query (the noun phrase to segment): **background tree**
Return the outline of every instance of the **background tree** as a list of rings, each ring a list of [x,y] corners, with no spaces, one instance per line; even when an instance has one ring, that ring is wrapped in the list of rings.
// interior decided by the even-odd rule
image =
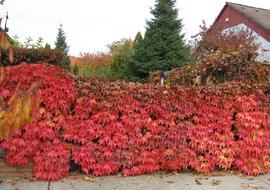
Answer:
[[[136,45],[137,47],[137,44],[141,42],[143,38],[140,32],[138,32],[135,37],[135,38],[133,43],[134,49]]]
[[[69,51],[69,46],[67,45],[65,31],[64,33],[63,26],[64,25],[60,24],[56,38],[55,45],[55,49],[59,50],[63,52],[64,52],[65,56],[66,56],[65,60],[65,64],[67,69],[70,69],[70,59],[68,55]]]
[[[21,47],[24,45],[20,42],[19,37],[18,35],[13,35],[15,36],[12,36],[11,40],[12,38],[12,46],[15,47]]]
[[[70,57],[71,61],[71,65],[73,73],[81,77],[88,78],[96,78],[112,80],[111,64],[112,60],[112,55],[108,53],[96,52],[98,53],[81,53],[80,57],[76,57],[72,56]]]
[[[40,49],[45,48],[44,41],[42,37],[39,37],[34,45],[36,49]]]
[[[49,49],[50,51],[51,47],[49,43],[46,43],[44,47],[45,49]]]
[[[111,67],[113,78],[116,80],[120,79],[124,80],[128,80],[129,78],[129,72],[128,67],[130,63],[131,57],[133,51],[134,45],[134,41],[130,39],[125,39],[124,37],[124,39],[111,43],[113,44],[108,45],[109,47],[110,52],[112,56],[112,60]]]
[[[33,49],[50,49],[50,44],[44,42],[44,39],[42,37],[38,37],[36,41],[34,41],[32,37],[26,37],[24,41],[22,42],[21,43],[20,39],[18,35],[16,35],[12,37],[12,43],[13,41],[12,47],[22,48]]]
[[[146,81],[150,71],[159,70],[169,70],[173,68],[182,66],[182,65],[186,64],[189,59],[189,51],[184,42],[184,36],[181,32],[183,27],[181,19],[178,19],[178,11],[175,7],[176,0],[156,0],[156,3],[154,9],[151,9],[151,13],[153,14],[154,18],[147,22],[146,32],[143,40],[137,44],[132,57],[132,64],[130,65],[133,77],[136,80]]]
[[[33,38],[29,36],[30,37],[27,37],[23,43],[23,47],[26,48],[33,48],[34,46]]]
[[[127,81],[132,80],[131,75],[132,74],[131,65],[132,64],[131,57],[134,51],[134,49],[142,40],[142,36],[140,32],[139,31],[136,35],[134,40],[125,38],[119,41],[116,41],[108,45],[109,51],[112,56],[111,68],[112,74],[112,79],[117,80],[125,80]]]

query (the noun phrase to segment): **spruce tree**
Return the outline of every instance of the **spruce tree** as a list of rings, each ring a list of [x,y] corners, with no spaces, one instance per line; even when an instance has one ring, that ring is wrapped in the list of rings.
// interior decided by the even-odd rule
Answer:
[[[69,46],[67,45],[65,32],[64,32],[62,24],[60,24],[56,38],[55,45],[55,49],[59,50],[63,52],[65,56],[65,63],[64,63],[66,68],[69,69],[70,69],[70,60],[68,55],[69,51]]]
[[[177,0],[156,0],[154,9],[151,9],[151,13],[155,17],[147,22],[146,32],[144,39],[139,42],[136,46],[132,58],[131,69],[134,80],[146,81],[148,77],[150,71],[159,70],[169,70],[173,68],[182,66],[188,61],[189,57],[189,51],[184,42],[184,36],[181,32],[183,27],[181,19],[178,19],[178,11],[175,6]]]
[[[142,37],[142,36],[140,32],[138,32],[135,37],[133,44],[134,49],[137,45],[137,44],[141,42],[143,38]]]

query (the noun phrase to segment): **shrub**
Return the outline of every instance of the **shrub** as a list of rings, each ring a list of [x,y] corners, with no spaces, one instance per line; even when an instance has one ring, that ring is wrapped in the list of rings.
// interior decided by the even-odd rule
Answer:
[[[237,31],[230,30],[224,31],[222,29],[214,28],[208,29],[205,25],[201,26],[201,32],[196,37],[197,46],[193,55],[197,59],[197,63],[174,69],[172,71],[166,82],[167,84],[182,85],[203,85],[218,84],[230,81],[241,81],[251,83],[263,83],[269,81],[270,67],[260,62],[256,61],[258,45],[254,43],[254,38],[255,38],[251,32],[243,30]]]
[[[159,84],[161,79],[162,71],[156,70],[158,71],[153,71],[149,73],[149,75],[148,82],[151,83],[155,84]]]
[[[5,149],[7,162],[13,165],[18,165],[22,166],[32,161],[34,165],[34,174],[38,179],[47,180],[55,180],[68,175],[69,165],[69,158],[79,165],[84,173],[99,176],[114,174],[120,172],[125,176],[145,174],[149,174],[159,171],[180,171],[184,169],[192,169],[200,173],[208,173],[217,169],[229,170],[234,169],[249,175],[258,175],[270,172],[270,138],[269,134],[270,120],[270,103],[269,98],[270,84],[246,84],[242,82],[225,83],[217,86],[205,87],[163,86],[147,84],[116,82],[106,82],[98,80],[80,80],[74,81],[62,70],[58,67],[46,65],[29,65],[24,64],[14,67],[6,67],[9,78],[0,89],[13,87],[16,81],[21,81],[21,89],[37,80],[41,82],[40,88],[43,102],[40,110],[40,114],[31,124],[27,124],[16,132],[10,139],[5,139],[0,146]],[[31,76],[28,72],[40,74]],[[19,77],[11,73],[21,73]],[[29,67],[29,72],[25,67]]]
[[[63,67],[64,69],[64,61],[65,57],[63,53],[62,52],[57,50],[43,49],[35,49],[17,48],[14,48],[10,49],[1,49],[1,62],[3,66],[11,66],[18,65],[24,62],[31,63],[31,64],[46,63]]]
[[[76,64],[75,64],[72,69],[72,73],[75,75],[77,75],[79,71],[79,66]]]
[[[59,124],[64,117],[69,114],[70,109],[75,102],[77,93],[72,80],[68,74],[62,69],[58,67],[46,64],[32,64],[22,63],[20,66],[4,67],[4,77],[0,84],[0,92],[1,98],[6,94],[4,101],[10,101],[17,88],[22,92],[26,91],[34,84],[40,93],[41,100],[36,117],[33,118],[33,122],[25,125],[13,135],[9,140],[7,137],[1,145],[4,149],[7,149],[6,158],[9,164],[22,166],[32,161],[34,162],[33,169],[34,174],[38,179],[47,180],[55,180],[61,177],[68,175],[69,167],[69,150],[60,139],[60,128]],[[20,117],[16,115],[16,122],[20,121]],[[6,126],[0,126],[8,130]],[[26,113],[27,109],[22,111]],[[8,119],[4,117],[4,121]]]
[[[191,64],[178,68],[172,69],[169,75],[165,80],[165,84],[172,85],[181,85],[188,86],[193,85],[197,86],[200,85],[204,86],[205,85],[218,84],[230,81],[241,81],[247,83],[266,83],[269,81],[270,71],[270,67],[262,63],[254,61],[255,62],[249,62],[239,68],[239,70],[236,70],[234,64],[227,67],[226,75],[221,69],[220,71],[211,73],[209,70],[205,70],[201,63]],[[155,75],[151,73],[149,83],[155,83],[160,80],[160,77]],[[152,79],[155,78],[155,80]]]
[[[99,53],[97,54],[85,54],[84,56],[78,57],[71,57],[71,64],[73,67],[74,68],[76,64],[78,68],[78,72],[77,75],[84,78],[101,78],[110,79],[114,78],[112,76],[111,66],[112,56],[108,54],[103,53]]]
[[[257,175],[268,171],[268,159],[269,153],[262,151],[256,159],[260,165],[251,165],[249,161],[253,160],[253,153],[245,152],[251,150],[244,148],[250,142],[238,135],[238,131],[249,132],[250,128],[244,127],[249,124],[250,115],[253,110],[259,111],[253,118],[255,123],[251,122],[250,126],[254,127],[257,121],[258,130],[253,131],[257,134],[265,133],[266,135],[256,136],[248,146],[252,147],[261,146],[265,150],[270,147],[266,144],[259,145],[262,141],[266,141],[268,133],[263,131],[269,128],[269,108],[265,107],[267,105],[266,96],[262,94],[259,86],[256,88],[242,83],[228,83],[212,88],[165,87],[137,84],[129,84],[120,82],[114,83],[106,83],[95,81],[84,82],[80,87],[83,95],[74,109],[75,115],[69,119],[65,125],[67,129],[64,133],[64,139],[79,146],[73,153],[73,157],[76,163],[82,166],[83,172],[87,173],[91,171],[96,175],[107,175],[122,170],[124,175],[135,175],[163,170],[176,171],[188,168],[192,168],[201,173],[207,173],[212,171],[217,167],[227,170],[235,168],[249,175]],[[242,118],[245,124],[243,128],[241,123],[238,117]],[[109,169],[100,170],[101,165]],[[254,119],[264,113],[260,119]],[[234,89],[234,85],[239,87]]]
[[[34,64],[22,63],[19,65],[14,67],[14,66],[5,67],[4,72],[4,78],[1,84],[0,90],[5,90],[9,92],[9,97],[12,96],[17,88],[25,93],[31,86],[31,85],[36,84],[38,89],[40,92],[42,100],[41,104],[48,113],[59,114],[64,114],[68,113],[70,106],[75,102],[76,96],[76,90],[73,84],[72,78],[62,69],[58,67],[46,64],[47,63],[39,64]]]
[[[199,63],[197,64],[189,64],[185,66],[178,68],[172,70],[170,74],[166,80],[166,83],[172,85],[184,85],[188,86],[193,85],[200,85],[201,81],[200,80],[201,71],[200,73],[200,65]]]
[[[130,72],[131,57],[133,53],[136,43],[136,38],[134,41],[130,39],[122,39],[122,40],[115,42],[109,45],[110,52],[112,56],[111,68],[112,74],[114,79],[119,80],[126,80],[126,81],[131,79],[131,70]]]
[[[99,79],[112,80],[114,79],[113,76],[110,65],[104,66],[98,66],[94,68],[88,65],[85,65],[80,68],[78,75],[83,78],[90,79],[96,78]]]
[[[212,28],[208,29],[204,24],[201,28],[201,32],[196,36],[199,40],[197,47],[194,53],[195,57],[200,60],[201,66],[202,75],[202,80],[204,80],[210,76],[213,83],[220,83],[228,81],[237,80],[245,80],[249,79],[255,81],[261,82],[260,77],[261,76],[265,78],[264,72],[256,74],[261,71],[262,66],[259,66],[259,63],[254,60],[258,57],[258,53],[257,53],[259,45],[254,43],[255,38],[252,32],[247,30],[229,30],[225,31],[222,29],[216,28]],[[247,70],[250,72],[245,72]]]

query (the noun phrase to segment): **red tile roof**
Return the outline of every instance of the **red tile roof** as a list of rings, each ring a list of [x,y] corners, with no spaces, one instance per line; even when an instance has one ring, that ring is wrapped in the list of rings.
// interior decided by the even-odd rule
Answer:
[[[245,5],[228,2],[227,1],[226,5],[232,8],[241,14],[250,19],[258,25],[269,31],[270,31],[270,11],[269,9],[265,9],[261,8],[253,7]]]

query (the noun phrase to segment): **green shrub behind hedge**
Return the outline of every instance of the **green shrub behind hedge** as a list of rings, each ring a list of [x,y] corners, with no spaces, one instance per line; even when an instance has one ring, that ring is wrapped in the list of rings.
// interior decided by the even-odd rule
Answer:
[[[65,68],[64,61],[65,63],[65,57],[64,53],[58,50],[44,49],[35,49],[17,48],[13,48],[11,49],[2,49],[0,50],[1,56],[0,55],[1,60],[1,64],[4,66],[9,66],[18,65],[23,62],[26,62],[35,64],[45,62],[54,65],[60,66]]]

